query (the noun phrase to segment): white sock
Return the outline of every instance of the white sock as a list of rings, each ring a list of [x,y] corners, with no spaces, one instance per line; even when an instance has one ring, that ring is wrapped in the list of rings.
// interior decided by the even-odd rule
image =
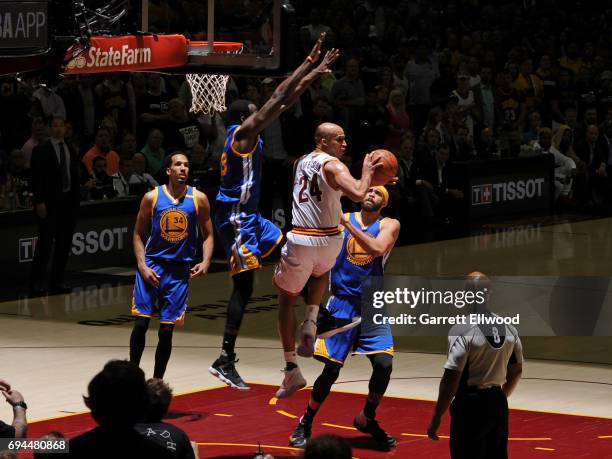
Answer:
[[[297,356],[295,350],[294,351],[284,352],[284,356],[285,362],[289,363],[293,363],[297,365]]]

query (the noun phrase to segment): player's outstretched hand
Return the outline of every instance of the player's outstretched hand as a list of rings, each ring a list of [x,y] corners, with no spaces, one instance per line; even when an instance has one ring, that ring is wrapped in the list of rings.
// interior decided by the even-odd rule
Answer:
[[[145,266],[145,267],[141,269],[141,274],[143,278],[146,282],[154,287],[159,287],[160,279],[159,275],[151,268],[147,266]]]
[[[322,75],[331,73],[331,67],[335,61],[339,58],[340,54],[339,50],[335,48],[330,49],[332,50],[327,51],[321,63],[317,66],[316,71]]]
[[[313,48],[310,53],[307,57],[306,59],[312,64],[318,61],[318,60],[320,56],[322,46],[325,40],[326,34],[325,32],[322,32],[316,42]]]
[[[441,419],[438,416],[434,415],[431,420],[429,426],[427,430],[428,437],[432,440],[439,440],[439,438],[437,434],[437,431],[439,427]]]
[[[210,266],[210,262],[202,261],[202,262],[195,265],[191,268],[190,273],[190,278],[192,278],[200,276],[205,276],[207,273]]]

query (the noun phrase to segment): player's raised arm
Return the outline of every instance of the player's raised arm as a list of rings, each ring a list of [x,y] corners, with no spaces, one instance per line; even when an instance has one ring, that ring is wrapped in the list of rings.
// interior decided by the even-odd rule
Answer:
[[[339,55],[338,50],[332,50],[327,53],[322,63],[305,78],[307,74],[311,69],[313,64],[319,60],[322,45],[325,39],[325,33],[322,33],[310,53],[299,67],[278,86],[268,101],[257,111],[244,120],[234,138],[233,148],[242,153],[251,151],[257,140],[257,135],[268,126],[285,110],[295,103],[300,94],[319,76],[325,74],[331,65]]]
[[[154,270],[148,267],[145,262],[145,242],[150,231],[152,214],[155,197],[157,190],[152,190],[145,194],[142,198],[133,233],[133,247],[138,269],[146,282],[156,287],[159,285],[159,277]]]
[[[196,197],[198,205],[198,219],[203,237],[203,260],[191,269],[190,278],[207,274],[211,261],[212,256],[214,249],[214,241],[212,225],[210,214],[210,205],[207,196],[203,193],[194,189],[193,192],[196,193]]]
[[[353,177],[345,164],[339,161],[330,161],[325,164],[324,169],[328,183],[335,189],[344,192],[342,193],[354,202],[358,203],[364,200],[371,185],[371,182],[376,168],[380,166],[380,158],[373,160],[372,154],[369,154],[364,157],[361,179],[358,180]]]
[[[356,227],[343,215],[341,219],[341,223],[351,234],[362,248],[369,254],[374,257],[382,256],[389,252],[394,246],[400,231],[400,223],[397,219],[386,218],[382,220],[382,227],[376,238],[370,236]]]

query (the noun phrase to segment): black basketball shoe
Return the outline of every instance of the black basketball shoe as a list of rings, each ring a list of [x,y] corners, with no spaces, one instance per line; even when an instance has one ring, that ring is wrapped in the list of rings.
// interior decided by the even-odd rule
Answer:
[[[290,445],[294,447],[304,447],[310,438],[311,436],[312,425],[303,421],[303,417],[301,417],[297,426],[292,434],[289,438]]]
[[[371,435],[381,448],[390,449],[396,446],[397,440],[388,433],[381,428],[378,422],[374,419],[370,419],[366,417],[366,424],[367,425],[363,426],[358,423],[356,417],[353,423],[354,427],[359,431]]]
[[[235,358],[235,354],[229,354],[228,356],[222,355],[209,367],[209,373],[216,377],[226,384],[233,388],[241,390],[249,390],[250,388],[243,380],[238,373],[235,367],[235,363],[239,361]]]

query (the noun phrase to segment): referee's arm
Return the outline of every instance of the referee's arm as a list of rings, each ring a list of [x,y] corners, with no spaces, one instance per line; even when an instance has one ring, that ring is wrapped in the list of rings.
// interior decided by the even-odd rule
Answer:
[[[523,360],[522,345],[517,333],[516,338],[516,342],[511,356],[508,362],[507,366],[506,383],[502,386],[502,390],[507,397],[510,396],[516,387],[522,375]]]
[[[439,388],[439,393],[435,409],[427,432],[429,437],[433,440],[438,440],[437,430],[438,430],[442,416],[448,409],[457,391],[460,381],[462,372],[460,371],[445,369],[444,373],[441,380]]]

